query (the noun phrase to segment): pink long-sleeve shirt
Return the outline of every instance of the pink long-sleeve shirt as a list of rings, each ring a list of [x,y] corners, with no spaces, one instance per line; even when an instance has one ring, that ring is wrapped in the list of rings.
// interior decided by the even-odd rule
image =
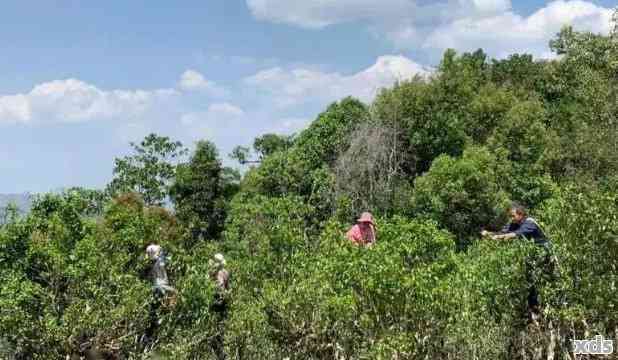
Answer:
[[[373,225],[369,225],[364,232],[359,224],[356,224],[348,231],[346,235],[348,239],[357,245],[371,245],[375,243],[375,231]]]

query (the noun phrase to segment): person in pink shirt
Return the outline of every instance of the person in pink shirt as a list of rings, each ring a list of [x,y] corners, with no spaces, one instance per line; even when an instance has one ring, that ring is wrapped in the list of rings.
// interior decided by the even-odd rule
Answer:
[[[356,245],[361,246],[371,246],[375,243],[376,239],[376,227],[371,213],[367,212],[364,212],[357,221],[357,223],[347,232],[346,236],[350,241]]]

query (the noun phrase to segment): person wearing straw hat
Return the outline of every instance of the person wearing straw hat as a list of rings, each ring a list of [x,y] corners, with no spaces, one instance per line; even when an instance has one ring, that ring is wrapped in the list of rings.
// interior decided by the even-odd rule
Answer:
[[[226,263],[225,259],[223,255],[218,252],[209,262],[211,269],[211,277],[214,281],[218,291],[223,292],[227,291],[229,287],[229,272],[225,268]]]
[[[351,227],[346,236],[350,241],[356,245],[361,246],[371,246],[375,243],[376,239],[376,227],[373,218],[372,214],[368,212],[363,212],[355,225]]]
[[[156,244],[151,244],[146,249],[146,256],[152,263],[150,273],[153,283],[153,298],[150,304],[149,314],[150,316],[150,324],[142,338],[141,343],[149,343],[152,339],[156,330],[163,321],[159,318],[158,313],[162,305],[168,307],[174,305],[176,300],[176,290],[169,285],[169,281],[165,267],[167,259],[161,246]]]
[[[211,343],[217,359],[224,360],[226,356],[224,348],[225,319],[227,318],[228,306],[229,273],[225,268],[226,262],[224,256],[219,253],[214,255],[212,260],[209,260],[210,274],[211,279],[214,281],[216,288],[213,304],[211,306],[211,310],[217,314],[218,314],[217,325],[218,330],[216,335],[212,338]]]
[[[153,287],[156,295],[161,296],[165,295],[169,292],[175,292],[175,289],[169,285],[169,281],[165,267],[166,263],[166,257],[160,245],[152,244],[147,247],[146,252],[147,256],[153,263],[151,271],[151,275],[153,279]]]
[[[225,268],[226,262],[224,257],[221,253],[214,254],[213,260],[209,260],[210,274],[210,278],[212,279],[216,286],[213,303],[211,309],[220,315],[221,319],[225,319],[227,317],[229,288],[229,280],[230,274]]]

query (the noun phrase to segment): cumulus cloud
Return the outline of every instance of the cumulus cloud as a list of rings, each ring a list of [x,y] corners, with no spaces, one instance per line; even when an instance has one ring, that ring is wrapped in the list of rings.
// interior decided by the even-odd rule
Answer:
[[[210,105],[206,111],[196,112],[190,112],[181,116],[181,123],[185,125],[193,125],[203,123],[216,123],[226,125],[228,121],[241,119],[246,113],[240,108],[227,102],[222,103],[215,103]]]
[[[302,0],[246,0],[247,4],[254,17],[262,20],[295,25],[307,28],[320,28],[330,25],[345,22],[368,19],[376,19],[393,17],[413,11],[416,6],[414,1],[404,0],[383,0],[379,1],[365,0],[306,1]]]
[[[284,118],[277,122],[268,132],[280,134],[290,134],[297,133],[307,127],[311,122],[311,118]]]
[[[0,123],[66,122],[79,122],[97,119],[108,119],[118,117],[131,117],[139,115],[148,109],[158,100],[170,98],[178,93],[172,89],[144,90],[115,90],[107,91],[99,89],[95,86],[76,79],[67,79],[65,80],[57,80],[36,85],[30,92],[23,94],[0,96]]]
[[[182,74],[178,84],[179,88],[185,91],[202,91],[214,96],[223,96],[226,94],[226,90],[215,83],[215,82],[207,80],[204,75],[197,71],[189,69]]]
[[[281,0],[246,0],[247,5],[255,18],[261,20],[294,25],[306,28],[322,28],[330,25],[354,21],[364,20],[383,25],[391,24],[400,25],[407,23],[413,23],[420,25],[463,17],[491,15],[509,10],[511,6],[511,0],[452,0],[434,1],[412,0],[384,0],[380,1],[368,0],[331,0],[327,1]]]
[[[454,48],[462,50],[471,50],[481,47],[493,55],[499,57],[505,57],[514,52],[527,52],[542,57],[546,56],[548,49],[547,45],[550,39],[565,25],[571,25],[577,30],[589,31],[606,34],[610,32],[612,10],[597,6],[585,1],[560,1],[550,3],[527,17],[523,17],[512,12],[507,12],[497,15],[478,19],[464,18],[438,27],[430,33],[422,44],[423,48],[437,49]]]
[[[371,32],[390,41],[397,47],[403,49],[421,48],[438,54],[448,47],[463,51],[485,48],[493,56],[502,57],[514,52],[528,52],[541,56],[547,53],[547,43],[563,25],[573,25],[576,29],[608,34],[612,10],[584,0],[554,0],[527,17],[514,13],[511,0],[447,0],[439,1],[405,0],[341,0],[319,1],[289,0],[247,0],[247,4],[255,18],[266,21],[289,24],[306,28],[320,28],[339,23],[358,21],[367,23]]]
[[[244,79],[244,83],[250,87],[256,88],[267,94],[269,99],[274,102],[277,107],[283,108],[309,101],[332,101],[348,96],[353,96],[367,102],[371,100],[381,88],[390,86],[397,81],[409,79],[416,75],[427,76],[432,70],[418,64],[403,56],[383,56],[378,58],[375,64],[364,70],[351,75],[343,75],[339,73],[328,73],[302,68],[298,68],[287,70],[281,67],[277,67],[261,71],[254,75]]]
[[[182,115],[180,119],[182,126],[183,138],[195,141],[203,139],[207,139],[215,141],[222,155],[228,154],[232,149],[236,145],[250,142],[257,134],[256,123],[254,122],[249,123],[245,111],[239,107],[229,103],[224,102],[211,104],[205,111],[191,111]]]
[[[227,117],[240,117],[245,114],[243,110],[238,107],[228,103],[216,103],[209,106],[208,111],[211,114],[217,116],[221,115]]]
[[[23,122],[28,122],[31,118],[31,110],[29,105],[28,96],[21,94],[16,95],[6,96],[0,97],[0,123],[5,122],[14,123]]]

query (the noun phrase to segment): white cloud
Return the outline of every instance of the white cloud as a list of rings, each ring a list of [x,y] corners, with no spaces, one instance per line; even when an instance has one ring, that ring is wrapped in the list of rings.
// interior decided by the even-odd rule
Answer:
[[[296,25],[307,28],[320,28],[330,25],[345,22],[368,19],[376,19],[393,17],[399,14],[413,11],[415,7],[414,1],[404,0],[314,0],[310,1],[302,0],[247,0],[247,5],[256,19]]]
[[[215,103],[210,105],[206,111],[200,112],[190,112],[181,116],[181,123],[185,125],[193,125],[203,123],[215,123],[225,125],[230,121],[241,119],[246,114],[241,108],[226,102],[223,103]]]
[[[216,103],[211,105],[204,111],[190,111],[182,115],[180,119],[182,126],[182,138],[188,139],[187,143],[203,139],[211,140],[215,142],[222,156],[229,153],[233,147],[239,144],[247,143],[258,134],[256,122],[248,122],[246,114],[244,110],[236,106],[229,103]]]
[[[142,90],[120,90],[104,91],[95,86],[76,79],[68,79],[64,80],[57,80],[36,85],[29,93],[4,96],[0,96],[0,123],[64,122],[79,122],[97,119],[108,119],[122,116],[128,118],[136,116],[144,112],[159,100],[169,98],[177,94],[174,89]]]
[[[215,82],[207,80],[200,72],[190,69],[182,74],[178,85],[180,89],[187,91],[202,91],[214,96],[223,96],[227,93],[225,89],[218,86]]]
[[[452,0],[434,1],[412,0],[316,0],[312,1],[298,0],[245,0],[254,17],[261,20],[294,25],[306,28],[321,28],[335,24],[362,20],[385,26],[389,24],[397,26],[412,23],[419,25],[447,20],[455,18],[474,16],[491,15],[509,10],[511,6],[511,0]]]
[[[219,115],[229,117],[240,117],[244,115],[244,111],[238,107],[227,103],[216,103],[209,106],[208,112],[214,115]]]
[[[603,8],[584,1],[565,1],[559,0],[551,3],[527,17],[523,17],[512,12],[507,12],[494,16],[478,19],[466,18],[438,27],[430,33],[422,44],[423,48],[442,50],[446,48],[453,48],[469,51],[481,47],[493,55],[499,57],[505,57],[512,53],[519,52],[528,52],[540,57],[548,57],[548,41],[565,25],[572,25],[575,29],[607,34],[610,28],[612,10]]]
[[[364,101],[370,101],[377,93],[379,89],[390,86],[397,81],[411,78],[416,75],[427,76],[431,70],[420,65],[403,56],[383,56],[378,58],[375,64],[364,70],[348,76],[337,73],[328,73],[302,68],[297,68],[289,70],[277,67],[261,71],[254,75],[245,79],[245,84],[251,87],[256,88],[268,94],[268,99],[274,102],[277,107],[284,108],[301,103],[315,100],[324,102],[337,100],[347,96],[354,96]]]
[[[311,123],[311,119],[307,118],[284,118],[277,123],[271,128],[270,132],[281,134],[289,134],[296,133],[305,128]]]
[[[400,49],[422,48],[428,51],[439,54],[448,47],[464,51],[484,48],[493,56],[502,57],[514,52],[530,52],[540,57],[547,53],[547,43],[563,25],[571,24],[577,29],[608,34],[612,9],[601,7],[589,1],[579,0],[553,0],[526,18],[513,12],[511,0],[452,0],[434,1],[410,0],[317,0],[313,1],[297,0],[247,0],[247,4],[253,15],[260,20],[289,24],[307,28],[320,28],[339,23],[361,21],[368,24],[369,30],[376,35],[387,39]]]
[[[11,123],[26,122],[30,120],[31,116],[31,112],[27,96],[22,94],[17,94],[19,95],[5,96],[0,97],[0,123],[5,122]]]

